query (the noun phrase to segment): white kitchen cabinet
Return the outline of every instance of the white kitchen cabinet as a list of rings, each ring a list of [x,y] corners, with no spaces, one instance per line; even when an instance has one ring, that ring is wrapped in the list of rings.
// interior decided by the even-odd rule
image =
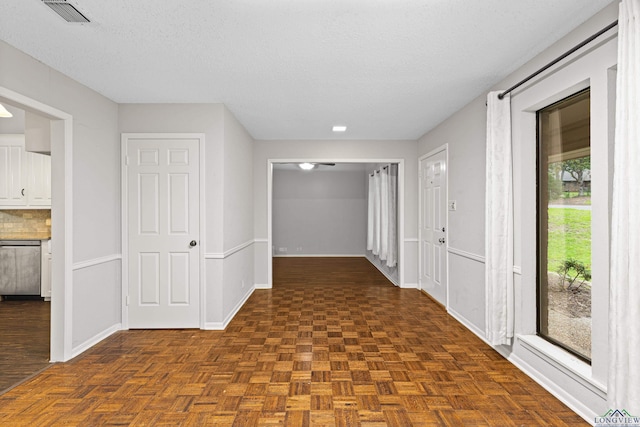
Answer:
[[[25,189],[27,182],[27,153],[24,149],[24,135],[0,135],[0,206],[24,206],[26,203]]]
[[[24,135],[6,135],[0,135],[0,208],[51,208],[51,161],[50,156],[42,154],[24,151]]]
[[[26,193],[27,195],[27,204],[31,206],[51,206],[51,158],[47,155],[31,152],[27,152],[28,166],[28,180]]]

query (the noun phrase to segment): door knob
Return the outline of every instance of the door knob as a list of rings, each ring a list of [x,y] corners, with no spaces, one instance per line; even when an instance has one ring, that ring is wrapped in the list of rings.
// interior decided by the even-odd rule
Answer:
[[[194,240],[193,240],[189,243],[190,247],[195,247],[197,244],[198,243]]]
[[[439,244],[440,242],[441,244],[445,243],[445,239],[443,238],[439,238],[438,242],[439,240]]]

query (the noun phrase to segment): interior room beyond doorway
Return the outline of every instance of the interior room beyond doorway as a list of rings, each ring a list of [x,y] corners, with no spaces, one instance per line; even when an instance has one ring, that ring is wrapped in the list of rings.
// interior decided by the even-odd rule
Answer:
[[[401,257],[398,257],[398,264],[391,269],[367,248],[369,175],[389,163],[381,161],[356,162],[324,161],[308,162],[313,166],[306,170],[301,167],[302,161],[298,162],[274,161],[272,167],[271,204],[270,257],[366,257],[394,283],[400,286]],[[395,219],[397,232],[394,242],[401,251],[401,204],[397,203]],[[399,181],[396,188],[401,189]]]

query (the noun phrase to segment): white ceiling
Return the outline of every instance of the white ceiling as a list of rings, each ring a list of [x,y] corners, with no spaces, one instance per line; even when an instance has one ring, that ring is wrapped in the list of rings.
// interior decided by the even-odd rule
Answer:
[[[89,24],[68,24],[38,0],[1,0],[0,5],[0,39],[119,103],[225,103],[256,139],[416,139],[612,1],[608,0],[182,0],[69,0],[93,22]],[[332,134],[331,125],[346,124],[349,128],[345,134]]]

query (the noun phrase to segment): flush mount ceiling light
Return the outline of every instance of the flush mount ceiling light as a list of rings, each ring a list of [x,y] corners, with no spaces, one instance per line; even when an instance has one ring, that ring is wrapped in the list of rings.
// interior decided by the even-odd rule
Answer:
[[[73,23],[87,23],[91,21],[83,15],[75,6],[69,3],[65,0],[42,0],[42,2],[51,8],[51,9],[68,22]]]
[[[335,125],[337,126],[333,126],[332,131],[335,132],[345,132],[347,128],[347,126],[341,125]]]
[[[9,118],[13,117],[12,113],[10,113],[1,103],[0,106],[0,118]]]
[[[316,166],[316,164],[310,163],[301,163],[297,165],[304,170],[311,170],[315,168]]]

